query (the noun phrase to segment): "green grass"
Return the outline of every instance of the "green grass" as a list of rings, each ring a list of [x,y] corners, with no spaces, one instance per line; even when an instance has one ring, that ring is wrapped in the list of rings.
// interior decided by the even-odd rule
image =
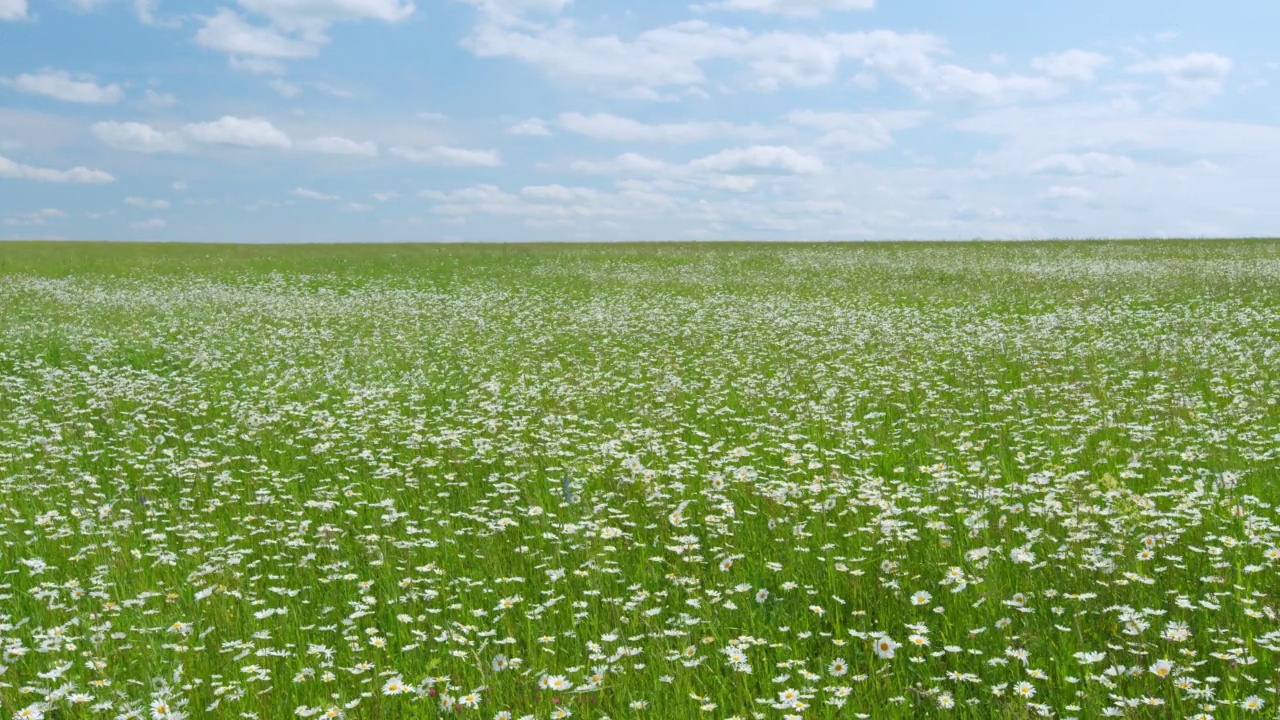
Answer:
[[[1280,386],[1280,241],[795,245],[241,246],[12,243],[0,247],[0,710],[49,718],[180,717],[479,717],[679,718],[1010,717],[1274,717],[1280,702]],[[880,635],[901,644],[888,659],[874,650]]]

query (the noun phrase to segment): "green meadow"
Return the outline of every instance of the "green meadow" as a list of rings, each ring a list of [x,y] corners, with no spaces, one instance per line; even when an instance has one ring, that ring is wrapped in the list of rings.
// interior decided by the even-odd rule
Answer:
[[[0,710],[16,718],[473,718],[484,719],[1185,718],[1276,718],[1280,686],[1280,240],[1014,243],[242,246],[0,243]]]

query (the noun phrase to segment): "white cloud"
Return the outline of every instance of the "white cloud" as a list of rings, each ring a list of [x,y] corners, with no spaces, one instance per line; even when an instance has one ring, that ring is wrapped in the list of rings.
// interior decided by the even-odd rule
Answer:
[[[880,75],[901,83],[926,99],[954,97],[1000,102],[1051,97],[1064,91],[1062,83],[1051,78],[995,74],[937,62],[936,57],[947,52],[945,41],[926,33],[899,33],[885,30],[818,35],[776,31],[757,33],[741,28],[728,28],[697,20],[651,29],[627,41],[615,35],[582,37],[572,23],[562,22],[550,27],[529,26],[517,28],[494,22],[481,22],[462,45],[481,57],[509,57],[534,65],[546,73],[616,94],[618,86],[630,87],[629,93],[647,89],[654,99],[664,99],[653,88],[676,86],[694,89],[708,81],[703,65],[717,60],[742,64],[737,83],[769,92],[784,86],[817,86],[835,81],[844,62],[861,62],[864,71],[856,76],[860,85],[871,86]]]
[[[424,190],[419,193],[420,197],[439,201],[452,200],[475,201],[507,200],[514,197],[500,190],[496,185],[483,184],[453,191],[448,193],[430,189]]]
[[[559,14],[572,0],[462,0],[477,8],[486,18],[489,22],[506,25],[522,24],[526,15],[533,13],[542,14]]]
[[[43,208],[35,211],[23,213],[18,213],[5,219],[5,224],[12,226],[46,226],[48,219],[63,218],[67,216],[66,212],[57,208]]]
[[[693,161],[688,165],[692,170],[728,174],[814,174],[822,172],[824,168],[823,162],[819,158],[801,153],[787,146],[752,146],[747,148],[729,149]]]
[[[115,182],[116,178],[110,174],[104,171],[77,166],[69,170],[59,170],[26,165],[18,163],[0,155],[0,177],[31,180],[45,182],[98,184]]]
[[[344,209],[355,212],[366,212],[374,210],[374,206],[362,203],[350,202],[343,205]]]
[[[234,69],[262,75],[283,75],[287,72],[285,65],[279,61],[262,57],[242,57],[233,55],[229,59],[229,65]]]
[[[339,198],[336,196],[326,194],[306,188],[299,187],[294,190],[293,194],[298,197],[306,199],[324,201],[333,201]]]
[[[155,10],[160,0],[134,0],[135,12],[140,22],[146,25],[158,25],[157,21],[155,17]]]
[[[162,152],[178,152],[185,149],[185,144],[179,135],[159,131],[146,124],[134,122],[125,122],[106,121],[94,123],[89,130],[102,142],[115,148],[137,152],[153,153]]]
[[[1095,194],[1084,188],[1076,186],[1067,186],[1055,185],[1050,187],[1042,194],[1042,198],[1048,200],[1089,200],[1093,198]]]
[[[673,93],[662,93],[644,85],[633,85],[633,86],[613,91],[610,95],[617,99],[628,100],[638,100],[652,102],[660,102],[664,103],[675,102],[679,100],[679,96]],[[708,97],[704,90],[694,87],[689,87],[684,90],[689,94],[701,97]]]
[[[527,136],[544,136],[552,134],[547,128],[544,120],[537,118],[530,118],[515,124],[509,127],[506,132],[509,134]]]
[[[813,16],[825,11],[844,11],[869,10],[875,8],[875,0],[721,0],[717,2],[691,6],[695,10],[728,10],[753,11],[769,14],[803,16]]]
[[[736,126],[732,123],[711,121],[649,124],[632,119],[606,113],[587,115],[572,112],[560,114],[559,125],[569,131],[598,140],[631,142],[635,141],[673,143],[695,142],[716,137],[746,137],[752,139],[762,139],[776,134],[776,131],[754,125],[748,126]]]
[[[316,43],[288,37],[269,27],[255,26],[247,22],[231,9],[220,8],[215,15],[203,18],[203,27],[196,33],[195,40],[200,45],[236,56],[251,56],[261,58],[288,59],[315,56],[319,50]]]
[[[588,116],[573,112],[560,114],[559,125],[569,131],[598,140],[663,142],[676,143],[703,140],[713,136],[718,129],[716,123],[683,123],[647,124],[631,119],[605,113],[600,113]]]
[[[1097,53],[1073,49],[1068,51],[1044,55],[1033,59],[1032,66],[1051,77],[1087,84],[1093,82],[1099,69],[1108,64],[1110,60],[1107,56]]]
[[[133,206],[146,209],[168,209],[170,206],[170,201],[162,199],[149,200],[145,198],[137,197],[127,197],[124,202]]]
[[[275,90],[283,97],[288,98],[295,97],[301,93],[301,88],[294,84],[288,82],[278,78],[268,82],[268,86]]]
[[[951,64],[929,66],[917,74],[913,72],[894,78],[914,90],[924,98],[945,97],[972,98],[988,102],[1013,102],[1025,99],[1047,99],[1063,92],[1059,85],[1047,78],[1018,75],[1000,75],[974,70]]]
[[[184,191],[188,189],[187,182],[179,180],[172,183],[172,188],[177,191]]]
[[[1280,127],[1257,123],[1198,120],[1144,112],[1133,102],[1113,102],[1022,108],[1009,107],[980,114],[957,122],[956,129],[997,137],[1001,145],[994,151],[977,155],[975,164],[985,172],[1004,174],[1022,174],[1033,164],[1055,154],[1076,153],[1084,149],[1101,152],[1115,147],[1148,155],[1206,159],[1238,176],[1242,168],[1251,168],[1259,174],[1271,173],[1280,162]],[[1173,177],[1167,170],[1160,170],[1159,177]]]
[[[176,96],[172,93],[164,93],[158,92],[153,89],[147,89],[145,95],[145,99],[148,104],[157,107],[168,107],[177,104]]]
[[[526,186],[520,190],[520,195],[527,198],[538,200],[546,200],[562,202],[595,201],[607,195],[601,191],[589,188],[579,187],[571,188],[558,184],[543,186]]]
[[[1140,75],[1158,75],[1164,78],[1166,89],[1156,99],[1168,109],[1175,110],[1202,105],[1214,96],[1222,92],[1226,78],[1233,68],[1233,61],[1221,55],[1205,52],[1195,52],[1180,56],[1168,56],[1133,64],[1126,68],[1127,72]]]
[[[391,149],[392,154],[414,162],[432,165],[457,166],[496,167],[503,165],[499,153],[495,150],[479,150],[440,146],[424,148],[416,148],[404,146],[398,146]]]
[[[27,0],[0,0],[0,21],[13,21],[25,19],[27,16]]]
[[[297,30],[310,33],[322,32],[330,24],[343,21],[374,20],[390,23],[397,23],[410,17],[415,11],[415,4],[408,0],[237,0],[238,4],[248,10],[268,17],[278,26],[287,30]]]
[[[698,49],[691,43],[680,41],[686,34],[675,30],[675,36],[660,40],[655,34],[673,32],[663,29],[645,32],[633,42],[626,42],[615,36],[584,38],[578,36],[571,25],[560,24],[550,28],[537,28],[526,32],[490,22],[482,22],[463,44],[479,57],[511,57],[539,67],[550,74],[588,81],[633,82],[648,86],[700,84],[706,78],[698,63],[717,54],[712,48]]]
[[[707,178],[707,184],[714,188],[733,192],[742,193],[749,192],[755,188],[758,183],[757,179],[753,177],[740,175],[730,175],[718,176],[714,175]]]
[[[268,25],[253,24],[234,10],[222,7],[212,16],[202,17],[203,25],[194,38],[198,44],[230,54],[232,67],[256,73],[283,74],[282,60],[315,56],[329,40],[327,30],[336,22],[367,20],[397,23],[411,16],[415,11],[415,4],[407,0],[237,0],[239,6],[244,10],[267,19]]]
[[[65,71],[44,70],[36,74],[22,74],[13,79],[5,78],[0,79],[0,84],[22,92],[42,95],[69,102],[89,104],[111,104],[119,101],[123,94],[122,88],[115,84],[103,86],[98,85],[89,77],[75,79]]]
[[[338,86],[329,83],[321,82],[312,82],[309,86],[333,97],[347,99],[356,96],[353,92]]]
[[[119,149],[146,153],[169,152],[181,152],[188,149],[192,143],[236,146],[248,148],[289,148],[292,143],[287,135],[262,118],[240,118],[232,116],[224,116],[215,121],[188,124],[173,132],[160,131],[144,123],[107,121],[95,123],[89,130],[103,143]]]
[[[378,202],[386,202],[397,198],[399,193],[393,192],[382,192],[380,193],[375,193],[371,194],[371,197]]]
[[[161,27],[176,27],[180,24],[176,21],[158,21],[154,14],[160,0],[131,0],[135,14],[140,22],[146,25]],[[71,4],[81,11],[90,11],[112,2],[112,0],[68,0]]]
[[[334,136],[325,136],[312,139],[299,144],[302,149],[314,152],[340,155],[373,157],[378,154],[377,144],[371,141],[359,142],[342,137]]]
[[[626,216],[638,216],[670,210],[678,204],[676,200],[664,194],[643,190],[624,190],[614,193],[583,187],[556,185],[526,186],[517,194],[508,193],[493,185],[479,185],[447,192],[428,190],[421,192],[420,196],[436,202],[432,213],[455,217],[481,214],[523,217],[528,222],[548,222],[553,225]]]
[[[231,145],[249,148],[265,148],[269,147],[286,148],[292,146],[289,137],[266,120],[261,118],[249,118],[245,119],[232,116],[224,116],[216,121],[186,125],[183,129],[184,136],[201,143]]]
[[[818,145],[838,147],[849,150],[863,152],[883,149],[893,145],[892,131],[919,125],[928,117],[928,113],[918,112],[852,113],[848,112],[816,112],[808,110],[794,110],[786,116],[788,122],[797,126],[817,128],[828,132],[818,140]]]
[[[1041,159],[1030,166],[1029,172],[1039,174],[1084,175],[1093,175],[1105,177],[1112,177],[1130,174],[1135,170],[1135,163],[1128,157],[1098,152],[1088,152],[1081,154],[1058,153]]]
[[[134,229],[145,230],[164,229],[167,225],[167,221],[160,218],[153,218],[148,220],[133,223],[131,225]]]
[[[581,172],[608,174],[621,173],[625,174],[636,173],[642,174],[658,172],[669,167],[667,163],[647,157],[641,154],[628,152],[619,155],[612,160],[603,162],[580,160],[570,163],[570,169]]]

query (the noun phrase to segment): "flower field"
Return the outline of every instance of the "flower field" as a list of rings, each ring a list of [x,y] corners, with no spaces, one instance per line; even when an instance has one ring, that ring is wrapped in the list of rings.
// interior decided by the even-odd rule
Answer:
[[[14,718],[708,718],[1276,718],[1280,683],[1280,241],[998,244],[251,247],[13,244],[0,247],[0,706]]]

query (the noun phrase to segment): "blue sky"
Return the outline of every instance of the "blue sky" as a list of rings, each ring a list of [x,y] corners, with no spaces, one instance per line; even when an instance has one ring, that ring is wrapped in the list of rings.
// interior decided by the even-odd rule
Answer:
[[[577,0],[0,0],[0,237],[260,242],[467,240],[907,239],[1280,235],[1280,48],[1274,41],[1280,4],[1269,0],[1044,3],[1004,0],[945,3],[893,0],[704,0],[631,3]]]

